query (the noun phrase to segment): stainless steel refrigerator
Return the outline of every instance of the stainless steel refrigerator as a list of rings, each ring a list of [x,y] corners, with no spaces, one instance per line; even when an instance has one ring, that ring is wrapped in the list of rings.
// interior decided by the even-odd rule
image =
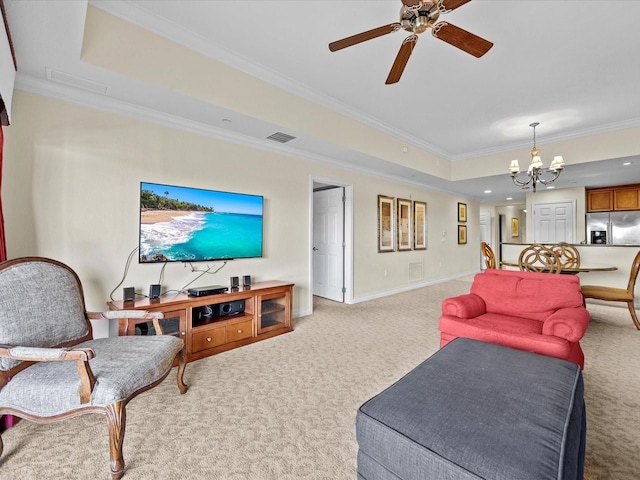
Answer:
[[[640,245],[640,211],[630,211],[626,212],[616,212],[588,213],[586,221],[587,237],[587,242],[591,244],[603,244],[618,245],[633,244]]]

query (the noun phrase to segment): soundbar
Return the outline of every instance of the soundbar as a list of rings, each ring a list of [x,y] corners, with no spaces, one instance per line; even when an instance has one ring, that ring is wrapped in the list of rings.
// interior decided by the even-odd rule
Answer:
[[[188,295],[191,296],[198,297],[217,294],[224,293],[228,291],[228,287],[217,285],[201,287],[188,288]]]

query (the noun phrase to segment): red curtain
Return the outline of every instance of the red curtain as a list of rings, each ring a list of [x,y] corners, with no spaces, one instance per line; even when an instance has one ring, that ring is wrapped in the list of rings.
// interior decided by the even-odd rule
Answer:
[[[2,211],[2,200],[0,194],[0,262],[6,260],[6,249],[4,229],[4,221]],[[10,415],[6,415],[1,417],[0,418],[0,432],[14,425],[17,419]],[[2,170],[3,148],[4,138],[2,126],[0,124],[0,193],[1,195],[2,175]]]
[[[2,125],[0,125],[0,262],[7,259],[5,238],[4,221],[2,210],[2,199],[1,195],[2,177],[2,168],[4,135],[3,132]]]

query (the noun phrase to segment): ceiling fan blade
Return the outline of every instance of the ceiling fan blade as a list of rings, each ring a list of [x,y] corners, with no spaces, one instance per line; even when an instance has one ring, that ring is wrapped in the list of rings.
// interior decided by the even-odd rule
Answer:
[[[441,11],[446,12],[448,12],[454,10],[467,3],[471,1],[472,0],[444,0],[441,4]]]
[[[388,76],[386,80],[385,84],[392,84],[398,82],[412,53],[414,47],[418,39],[418,36],[414,34],[406,38],[403,42]]]
[[[446,22],[440,22],[434,26],[432,32],[433,36],[450,44],[478,58],[484,55],[493,45],[493,43],[469,32],[461,28]]]
[[[401,28],[400,23],[396,22],[391,24],[383,26],[370,30],[333,42],[329,44],[329,49],[333,52],[356,44],[382,36],[387,34],[392,33]]]

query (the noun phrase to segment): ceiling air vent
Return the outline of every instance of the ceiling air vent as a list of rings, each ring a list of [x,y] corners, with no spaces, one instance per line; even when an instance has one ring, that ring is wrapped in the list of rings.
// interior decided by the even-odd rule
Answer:
[[[281,132],[277,132],[267,137],[267,139],[275,141],[281,143],[287,143],[297,138],[295,137]]]
[[[110,95],[111,91],[111,86],[90,80],[82,77],[59,71],[46,67],[46,75],[49,80],[69,86],[85,90],[102,95]]]

